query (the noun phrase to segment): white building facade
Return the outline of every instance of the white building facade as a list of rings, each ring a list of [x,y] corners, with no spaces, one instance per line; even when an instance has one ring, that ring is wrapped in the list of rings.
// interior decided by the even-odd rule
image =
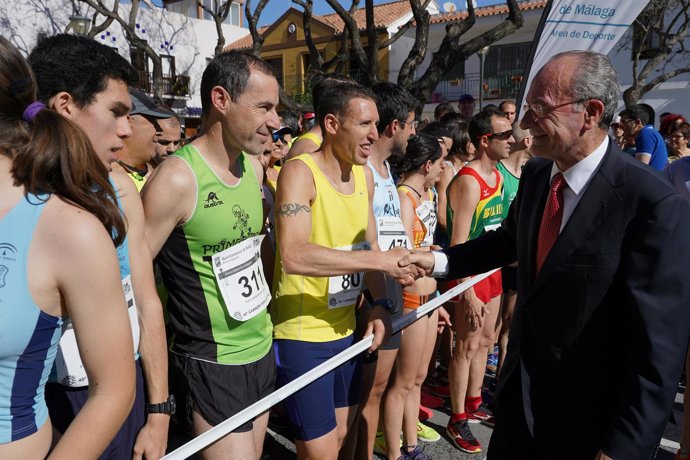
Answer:
[[[426,114],[431,114],[438,103],[444,101],[455,103],[460,95],[468,93],[479,99],[480,87],[483,91],[484,104],[497,103],[505,99],[515,99],[524,75],[525,67],[546,1],[529,1],[520,3],[525,25],[514,33],[494,43],[485,57],[483,86],[480,81],[480,57],[475,55],[448,72],[436,88],[424,110]],[[649,103],[656,111],[657,115],[664,112],[679,113],[690,119],[690,74],[683,74],[658,85],[651,91],[643,95],[639,102]],[[633,83],[632,28],[629,28],[608,55],[617,70],[622,92]],[[418,77],[423,74],[430,61],[434,51],[438,49],[446,33],[445,28],[449,21],[463,14],[463,12],[442,13],[432,17],[429,32],[428,52],[424,61],[415,72]],[[499,6],[478,8],[475,26],[461,38],[462,42],[468,41],[504,21],[507,16],[507,7],[503,4]],[[415,29],[409,29],[390,49],[390,81],[397,81],[399,69],[414,43]],[[687,65],[687,58],[679,56],[667,64],[665,69],[658,69],[646,80],[650,80],[664,71]],[[668,24],[678,12],[668,11],[666,20]],[[618,109],[624,109],[622,98]],[[640,61],[640,68],[647,62]],[[686,47],[690,44],[687,39]]]
[[[199,89],[202,75],[207,64],[214,55],[214,49],[217,43],[217,33],[213,21],[189,17],[185,14],[157,7],[147,2],[141,2],[136,23],[137,35],[148,43],[162,57],[164,79],[167,83],[164,97],[183,118],[198,118],[200,103]],[[8,39],[27,56],[41,35],[49,36],[67,31],[71,16],[93,17],[93,11],[82,3],[76,2],[81,11],[74,11],[71,0],[28,0],[20,2],[12,0],[0,0],[0,35]],[[137,59],[137,51],[131,49],[121,25],[114,21],[108,28],[94,37],[96,41],[115,49],[121,55],[134,64],[140,74],[140,85],[145,89],[153,67],[147,58]],[[226,41],[231,42],[249,34],[248,29],[226,23],[222,25]],[[119,16],[127,20],[132,3],[120,3]],[[99,15],[95,23],[101,23],[104,18]],[[233,17],[232,22],[241,23]]]

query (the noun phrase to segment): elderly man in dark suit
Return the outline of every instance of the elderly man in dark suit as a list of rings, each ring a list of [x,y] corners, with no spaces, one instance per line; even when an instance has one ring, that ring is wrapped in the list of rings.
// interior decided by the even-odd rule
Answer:
[[[400,264],[414,263],[435,274],[455,278],[474,274],[518,261],[518,298],[507,355],[496,394],[496,426],[489,448],[489,459],[650,459],[662,434],[672,406],[690,334],[690,283],[686,272],[690,266],[690,211],[683,199],[654,171],[622,153],[606,134],[618,101],[618,80],[614,69],[606,56],[577,50],[556,55],[537,73],[527,96],[528,107],[520,126],[533,134],[532,151],[537,157],[526,164],[516,198],[502,227],[473,241],[438,252],[407,256]]]

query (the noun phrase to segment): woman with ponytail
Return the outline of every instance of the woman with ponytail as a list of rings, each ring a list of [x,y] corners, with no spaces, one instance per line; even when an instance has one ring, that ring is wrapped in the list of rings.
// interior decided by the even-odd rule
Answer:
[[[134,392],[134,370],[132,340],[114,245],[125,238],[125,224],[117,207],[115,193],[108,180],[106,169],[97,158],[85,134],[73,123],[36,102],[36,85],[28,64],[8,41],[0,36],[0,318],[0,459],[44,459],[55,445],[48,458],[97,458],[120,426],[131,406]],[[64,320],[71,319],[80,347],[83,363],[93,387],[87,405],[60,440],[52,440],[52,430],[44,398],[44,388],[53,364]],[[108,334],[102,334],[102,324],[108,324]]]

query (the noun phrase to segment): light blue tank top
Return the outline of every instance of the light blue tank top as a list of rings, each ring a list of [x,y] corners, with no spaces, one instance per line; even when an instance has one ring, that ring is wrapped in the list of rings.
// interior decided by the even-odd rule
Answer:
[[[6,443],[24,438],[36,432],[47,419],[48,414],[43,391],[55,357],[63,319],[45,313],[34,303],[29,290],[27,278],[27,262],[29,246],[38,220],[48,197],[28,194],[0,222],[0,443]]]
[[[394,217],[399,220],[401,215],[399,197],[397,192],[394,178],[391,172],[388,162],[383,161],[388,173],[388,178],[383,178],[376,170],[371,163],[367,163],[373,174],[374,183],[375,187],[372,204],[377,230],[377,236],[381,250],[387,250],[390,245],[384,241],[381,235],[381,220],[386,220],[378,218],[389,218]],[[388,276],[384,276],[387,295],[393,302],[395,307],[392,313],[397,316],[402,310],[402,289],[399,283]],[[404,228],[401,221],[400,226],[404,233]]]
[[[80,357],[72,324],[70,320],[66,319],[62,327],[62,333],[59,343],[57,355],[49,381],[56,382],[69,387],[83,388],[88,386],[88,379]],[[130,260],[128,246],[128,239],[126,235],[122,243],[116,248],[120,269],[122,285],[127,305],[132,331],[135,359],[139,358],[138,350],[140,330],[139,331],[138,317],[131,280]],[[109,179],[116,192],[118,209],[123,210],[119,195],[120,192],[113,181]]]
[[[379,175],[371,163],[367,163],[373,174],[375,189],[373,199],[373,212],[376,217],[383,217],[387,216],[396,217],[400,217],[400,203],[396,188],[395,182],[391,173],[388,162],[384,160],[384,164],[387,169],[389,177],[386,179]]]

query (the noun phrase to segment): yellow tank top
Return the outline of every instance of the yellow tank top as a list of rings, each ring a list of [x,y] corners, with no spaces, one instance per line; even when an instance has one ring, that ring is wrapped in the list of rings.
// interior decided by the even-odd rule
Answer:
[[[295,141],[298,140],[307,139],[312,141],[316,146],[320,148],[322,141],[321,137],[320,136],[316,134],[311,132],[308,132],[298,137]]]
[[[277,189],[277,180],[272,180],[267,178],[266,180],[274,194],[276,193]],[[273,167],[278,173],[279,174],[281,167],[282,166],[274,165]]]
[[[276,255],[276,267],[274,281],[274,296],[271,308],[275,339],[287,339],[311,342],[323,342],[337,340],[351,335],[355,327],[355,307],[353,286],[363,284],[363,273],[348,275],[344,277],[313,277],[285,274],[282,270],[279,248]],[[310,154],[303,154],[289,161],[303,161],[311,170],[316,188],[316,198],[311,207],[312,227],[309,242],[330,248],[357,248],[366,244],[365,236],[368,223],[369,207],[368,193],[363,166],[353,166],[355,188],[353,194],[345,195],[335,190],[315,163]],[[347,290],[346,296],[340,291],[338,285]]]

